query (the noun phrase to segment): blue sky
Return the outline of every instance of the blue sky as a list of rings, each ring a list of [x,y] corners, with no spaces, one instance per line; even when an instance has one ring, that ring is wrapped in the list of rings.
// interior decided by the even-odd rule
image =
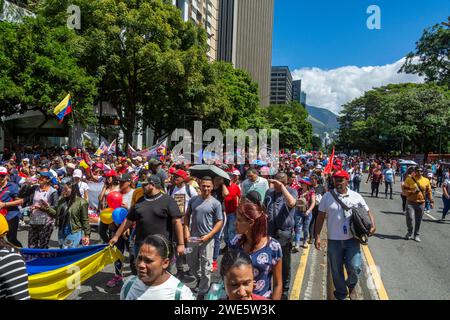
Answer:
[[[415,49],[415,44],[420,38],[424,29],[446,20],[450,13],[450,0],[275,0],[275,8],[273,46],[273,65],[288,65],[295,80],[302,79],[302,89],[307,95],[307,104],[327,109],[338,114],[344,104],[362,95],[368,90],[392,83],[423,82],[423,78],[413,75],[398,73],[407,54]],[[378,5],[381,11],[381,30],[369,30],[366,23],[370,15],[366,11],[370,5]]]
[[[305,67],[316,67],[327,69],[350,65],[362,66],[377,65],[383,65],[397,61],[415,48],[415,43],[420,37],[425,28],[446,20],[450,13],[450,0],[316,0],[275,0],[275,12],[273,46],[273,65],[288,65],[292,70]],[[366,12],[368,6],[373,4],[378,5],[381,10],[381,30],[369,30],[366,26],[366,21],[369,16]]]

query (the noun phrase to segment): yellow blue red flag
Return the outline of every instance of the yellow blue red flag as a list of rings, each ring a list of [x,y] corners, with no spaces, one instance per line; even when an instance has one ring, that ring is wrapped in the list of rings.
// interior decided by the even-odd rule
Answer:
[[[106,245],[96,245],[70,249],[21,249],[21,253],[25,260],[27,270],[29,277],[29,292],[32,299],[47,300],[62,300],[66,298],[84,282],[91,277],[100,271],[107,265],[111,264],[118,260],[123,260],[123,256],[117,248]]]
[[[64,117],[72,112],[72,102],[70,94],[68,94],[55,108],[53,112],[60,121],[61,122],[64,118]]]

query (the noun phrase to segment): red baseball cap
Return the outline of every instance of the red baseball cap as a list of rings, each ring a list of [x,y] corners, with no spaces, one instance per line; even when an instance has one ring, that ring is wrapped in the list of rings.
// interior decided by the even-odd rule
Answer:
[[[348,180],[349,180],[350,177],[349,176],[348,172],[344,170],[340,170],[338,171],[331,176],[334,178],[344,178]]]
[[[176,172],[176,168],[175,167],[171,167],[169,170],[169,174],[174,174]]]
[[[188,178],[188,175],[186,171],[180,169],[176,171],[175,170],[174,175],[175,175],[180,177],[184,179],[184,180]]]
[[[114,170],[110,170],[106,172],[105,172],[104,176],[107,177],[111,177],[118,176],[117,172]]]

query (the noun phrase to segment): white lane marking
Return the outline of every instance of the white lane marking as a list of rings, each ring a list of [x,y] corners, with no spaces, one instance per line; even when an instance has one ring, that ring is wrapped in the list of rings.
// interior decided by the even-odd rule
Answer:
[[[371,282],[369,281],[373,282],[373,278],[371,273],[369,272],[368,263],[366,259],[365,254],[362,253],[361,255],[363,260],[363,269],[364,273],[367,283]],[[370,296],[372,300],[380,300],[377,292],[375,286],[367,286]]]
[[[312,260],[310,267],[310,278],[309,276],[307,287],[305,291],[304,300],[311,300],[312,298],[312,291],[314,283],[315,277],[316,272],[318,271],[316,268],[317,252],[319,251],[314,248],[313,249],[313,254],[311,258]]]
[[[426,215],[432,219],[436,221],[438,220],[438,219],[434,217],[427,213],[424,214]]]

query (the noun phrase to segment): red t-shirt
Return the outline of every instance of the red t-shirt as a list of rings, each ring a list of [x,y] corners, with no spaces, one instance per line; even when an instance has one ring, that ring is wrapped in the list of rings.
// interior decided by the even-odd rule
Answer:
[[[241,190],[240,188],[237,184],[233,183],[231,185],[227,187],[229,194],[224,200],[225,210],[227,214],[234,213],[236,213],[238,205],[238,201],[236,197],[239,196],[240,198],[241,194]]]

